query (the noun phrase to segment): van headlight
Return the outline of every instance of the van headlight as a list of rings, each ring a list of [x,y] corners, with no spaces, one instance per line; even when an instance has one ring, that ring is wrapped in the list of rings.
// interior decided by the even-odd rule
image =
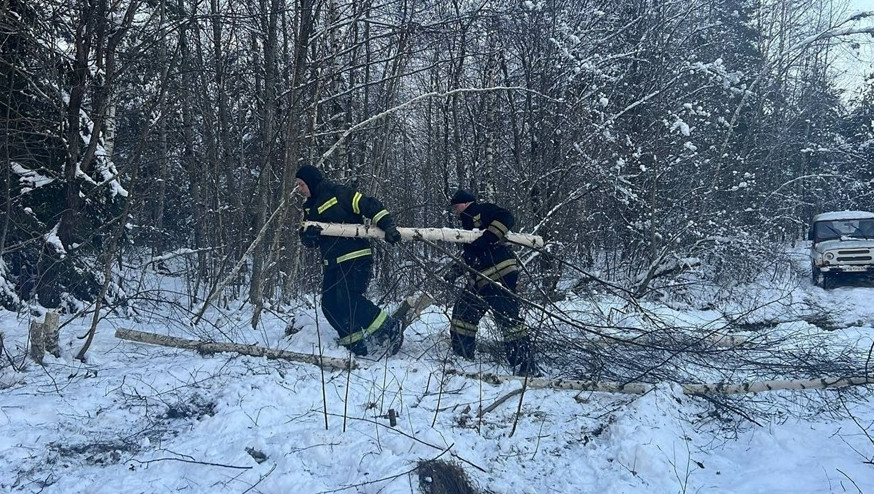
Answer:
[[[824,256],[825,260],[829,261],[833,260],[835,256],[833,252],[827,252]]]

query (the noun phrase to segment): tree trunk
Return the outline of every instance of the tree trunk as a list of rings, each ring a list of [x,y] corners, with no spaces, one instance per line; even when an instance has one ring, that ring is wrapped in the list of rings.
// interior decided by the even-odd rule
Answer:
[[[282,209],[278,217],[276,230],[270,252],[271,261],[283,266],[287,273],[283,290],[285,294],[291,293],[296,282],[293,276],[297,251],[290,248],[282,254],[281,243],[289,240],[286,225],[287,210],[294,190],[294,176],[301,158],[302,132],[301,122],[305,118],[304,99],[306,86],[305,79],[307,64],[307,52],[314,29],[313,0],[300,0],[299,15],[294,43],[292,76],[288,93],[288,102],[286,118],[287,124],[284,132],[285,150],[282,179],[281,198]]]
[[[422,239],[432,241],[438,241],[458,243],[469,243],[481,236],[483,232],[478,231],[448,228],[411,228],[399,227],[398,229],[403,240],[413,240]],[[315,226],[322,228],[321,234],[326,236],[384,238],[384,231],[376,227],[359,224],[348,224],[313,222],[308,221],[303,223],[302,227]],[[511,244],[537,248],[542,248],[544,244],[542,237],[534,235],[522,234],[511,232],[506,235],[507,243]]]
[[[155,334],[120,328],[115,333],[116,338],[143,343],[194,350],[202,354],[213,354],[227,352],[232,352],[255,357],[265,357],[269,359],[281,359],[310,364],[332,369],[344,370],[357,368],[356,363],[350,360],[294,352],[244,344],[230,343],[207,342]]]
[[[30,357],[36,362],[41,365],[43,361],[45,350],[45,345],[44,324],[33,320],[30,323],[29,331],[30,349]]]
[[[43,330],[45,350],[56,357],[60,357],[59,338],[59,315],[57,311],[51,310],[46,313],[44,320]]]
[[[824,377],[806,380],[785,380],[763,381],[734,384],[724,383],[699,384],[693,383],[679,384],[684,394],[689,395],[711,394],[720,395],[756,393],[781,390],[804,390],[838,388],[870,384],[874,383],[874,375],[851,377]],[[633,394],[642,394],[652,391],[655,385],[648,383],[627,383],[604,381],[569,380],[561,379],[535,378],[462,371],[447,368],[446,374],[481,380],[487,383],[496,385],[514,381],[524,381],[528,387],[532,388]]]
[[[280,10],[279,0],[262,1],[262,6],[270,5],[263,26],[265,33],[263,53],[264,58],[263,105],[260,132],[261,138],[259,158],[261,166],[257,183],[256,206],[256,223],[253,230],[260,229],[265,223],[270,214],[271,200],[271,187],[274,170],[274,160],[277,140],[275,134],[277,126],[277,103],[276,90],[278,75],[278,33],[277,29]],[[252,258],[252,269],[248,296],[253,308],[251,323],[252,328],[256,329],[263,308],[265,289],[271,292],[275,280],[272,275],[273,270],[265,269],[271,241],[264,241],[254,250]],[[271,288],[265,288],[269,282]]]

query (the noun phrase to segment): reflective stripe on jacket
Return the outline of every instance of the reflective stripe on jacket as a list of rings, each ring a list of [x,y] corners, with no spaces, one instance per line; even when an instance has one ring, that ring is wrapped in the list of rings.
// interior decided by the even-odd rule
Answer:
[[[305,203],[303,220],[331,223],[363,224],[366,219],[383,230],[394,223],[392,217],[379,200],[365,195],[346,186],[325,180],[319,183]],[[324,264],[329,266],[366,256],[372,255],[370,240],[363,238],[335,237],[322,235],[318,241]]]
[[[463,248],[463,257],[470,266],[489,278],[496,281],[510,272],[518,270],[516,258],[509,246],[504,242],[505,236],[515,224],[515,219],[510,211],[494,204],[474,202],[463,211],[460,217],[463,228],[467,230],[478,229],[484,230],[483,235],[498,239],[483,250],[479,250],[472,244],[465,244]],[[478,288],[488,283],[482,276],[476,275]]]

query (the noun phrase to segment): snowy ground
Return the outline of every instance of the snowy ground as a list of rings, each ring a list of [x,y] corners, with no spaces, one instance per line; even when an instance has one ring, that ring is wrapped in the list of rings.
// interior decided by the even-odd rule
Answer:
[[[874,492],[874,401],[870,387],[847,405],[855,418],[803,417],[804,411],[758,426],[746,423],[727,433],[701,418],[710,408],[702,399],[685,396],[676,384],[662,383],[644,396],[534,389],[518,394],[478,418],[478,412],[521,386],[518,381],[497,385],[442,373],[446,347],[446,307],[432,307],[407,332],[407,340],[400,354],[386,362],[360,361],[366,368],[347,373],[292,362],[223,354],[203,357],[191,351],[116,340],[115,327],[195,338],[195,331],[180,335],[181,324],[167,324],[165,317],[106,320],[100,326],[86,365],[72,359],[91,320],[76,319],[62,329],[62,357],[47,356],[44,368],[32,363],[22,372],[13,371],[5,355],[0,372],[0,492],[87,493],[227,492],[300,493],[420,493],[416,462],[439,457],[459,464],[479,488],[495,493],[779,493]],[[208,332],[229,335],[235,340],[312,354],[320,341],[325,355],[347,357],[333,342],[334,333],[319,313],[301,306],[294,312],[301,331],[289,339],[280,314],[267,314],[259,332],[249,330],[246,310],[225,313]],[[874,288],[844,287],[827,292],[808,286],[799,298],[834,301],[842,306],[838,320],[849,328],[829,333],[836,341],[868,348],[874,334]],[[19,314],[0,312],[6,348],[17,364],[22,361],[28,321]],[[762,406],[795,392],[780,391],[758,395]],[[706,313],[682,312],[674,317],[705,323]],[[467,370],[505,371],[484,361]],[[389,409],[397,411],[397,426],[389,426]]]

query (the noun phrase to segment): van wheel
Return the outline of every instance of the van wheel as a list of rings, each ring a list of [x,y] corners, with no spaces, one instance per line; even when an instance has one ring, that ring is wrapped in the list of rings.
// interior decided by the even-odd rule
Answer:
[[[814,285],[822,288],[828,290],[835,286],[835,275],[832,273],[826,273],[819,270],[816,266],[812,266],[812,281]]]
[[[822,287],[823,281],[823,274],[815,265],[811,265],[811,280],[813,285],[818,287]]]
[[[822,273],[822,289],[829,290],[837,286],[837,273]]]

